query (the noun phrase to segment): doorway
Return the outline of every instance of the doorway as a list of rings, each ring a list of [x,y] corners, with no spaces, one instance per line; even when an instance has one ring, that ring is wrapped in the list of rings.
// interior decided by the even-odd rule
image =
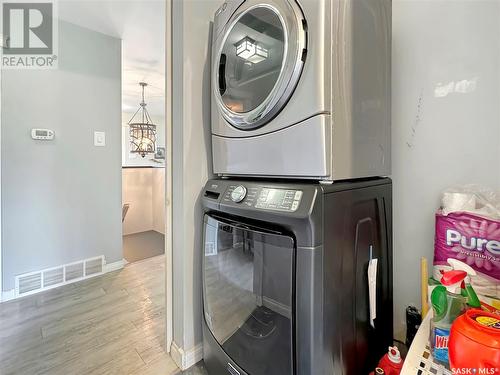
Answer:
[[[83,281],[93,264],[89,260],[98,260],[96,275],[113,271],[122,267],[123,250],[121,244],[123,229],[136,207],[134,202],[123,202],[122,195],[124,166],[140,170],[139,180],[150,179],[149,193],[138,192],[140,207],[145,196],[151,198],[149,219],[139,215],[137,232],[132,229],[126,234],[138,234],[134,241],[142,244],[143,258],[165,253],[166,218],[165,161],[166,136],[165,106],[166,44],[167,4],[165,0],[107,1],[84,1],[60,2],[54,10],[58,25],[59,65],[58,69],[1,71],[3,109],[10,109],[2,114],[2,139],[6,178],[2,183],[2,203],[9,220],[4,220],[3,232],[7,233],[5,245],[0,254],[0,291],[14,296],[15,275],[54,269],[60,265],[84,265],[71,282]],[[142,101],[140,81],[148,84],[145,94],[147,108],[156,128],[154,152],[123,158],[131,153],[129,143],[131,117]],[[49,140],[35,139],[31,130],[53,130],[55,137]],[[172,307],[166,304],[167,327]],[[169,295],[168,288],[162,290],[162,301]],[[101,290],[94,297],[106,298]],[[144,271],[145,276],[152,271],[143,266]],[[54,288],[66,288],[60,282]],[[124,164],[125,159],[137,162]],[[23,230],[30,227],[30,236]],[[130,262],[138,262],[138,258],[131,258]],[[74,275],[62,272],[63,277]],[[124,203],[128,203],[128,209],[124,211]],[[169,275],[164,283],[169,286]],[[167,337],[172,336],[167,328]],[[163,330],[155,326],[156,332]]]
[[[138,17],[128,17],[122,37],[122,219],[123,241],[123,258],[130,263],[165,254],[165,122],[165,38],[166,26],[165,1],[150,1],[136,9]]]

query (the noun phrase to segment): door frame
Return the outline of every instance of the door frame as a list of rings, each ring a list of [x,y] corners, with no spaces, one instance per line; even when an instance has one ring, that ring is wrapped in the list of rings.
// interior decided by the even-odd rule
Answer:
[[[172,105],[173,82],[172,71],[173,62],[172,49],[172,0],[165,0],[165,16],[166,20],[165,35],[165,133],[165,143],[166,149],[165,158],[165,227],[165,306],[166,352],[170,353],[173,340],[173,242],[172,221],[173,217],[172,210],[172,183],[173,173],[171,164],[173,159],[172,124],[173,126]]]
[[[1,180],[1,126],[2,122],[1,118],[2,108],[2,98],[1,100],[2,92],[2,69],[0,66],[0,302],[2,302],[8,298],[3,291],[3,271],[2,252],[3,254],[2,245],[2,235],[3,231],[2,220],[2,209],[1,190],[2,192],[1,185],[2,187]],[[1,32],[0,35],[0,58],[3,58],[3,48],[6,47],[4,36]]]

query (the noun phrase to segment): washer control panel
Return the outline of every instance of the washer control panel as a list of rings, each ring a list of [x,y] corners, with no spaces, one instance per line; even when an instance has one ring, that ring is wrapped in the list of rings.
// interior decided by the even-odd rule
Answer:
[[[230,185],[224,194],[223,201],[235,203],[250,207],[254,207],[258,209],[282,211],[289,212],[293,212],[297,210],[304,192],[300,190],[259,187],[250,187],[248,188],[242,185]]]
[[[303,192],[299,190],[291,190],[271,188],[263,188],[260,192],[255,208],[274,210],[284,211],[288,211],[292,212],[297,210],[301,200]]]
[[[259,188],[254,187],[248,188],[242,185],[230,185],[227,189],[223,198],[223,201],[229,202],[240,203],[245,206],[253,207],[256,200],[258,194]]]

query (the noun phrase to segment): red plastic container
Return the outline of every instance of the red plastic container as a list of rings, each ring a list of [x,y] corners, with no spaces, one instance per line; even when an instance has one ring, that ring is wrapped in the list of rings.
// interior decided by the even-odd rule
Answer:
[[[456,373],[497,374],[500,368],[500,315],[495,314],[476,309],[471,309],[456,319],[452,325],[448,345],[450,364],[452,371]],[[471,372],[462,372],[464,371],[473,371]]]
[[[389,348],[388,353],[383,356],[378,365],[378,367],[384,370],[385,375],[399,375],[401,371],[403,364],[398,348],[395,346]]]

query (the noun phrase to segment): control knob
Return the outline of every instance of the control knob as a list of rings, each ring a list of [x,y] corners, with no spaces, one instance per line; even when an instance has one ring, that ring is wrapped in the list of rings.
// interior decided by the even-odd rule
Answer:
[[[247,190],[244,186],[240,185],[239,184],[231,193],[231,200],[236,203],[238,203],[242,201],[246,196],[247,192]]]

